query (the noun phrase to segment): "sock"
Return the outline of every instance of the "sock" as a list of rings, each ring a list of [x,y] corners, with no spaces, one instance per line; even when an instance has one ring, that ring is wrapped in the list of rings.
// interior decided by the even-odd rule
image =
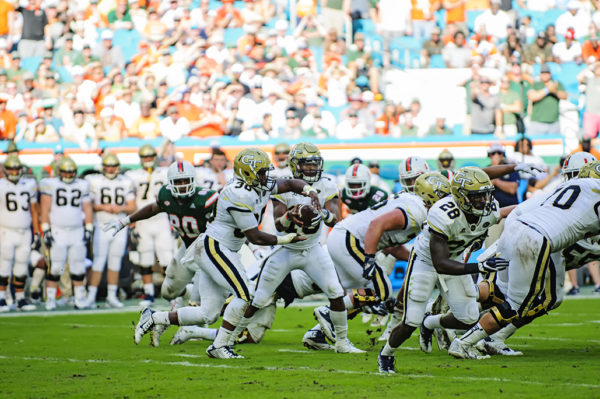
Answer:
[[[213,328],[207,328],[195,326],[186,326],[185,329],[190,335],[190,339],[196,338],[200,338],[212,341],[214,341],[217,335],[218,330]]]
[[[382,355],[387,356],[394,356],[394,354],[397,349],[397,347],[394,347],[390,346],[389,342],[386,342],[385,346],[384,347],[381,352]]]
[[[342,342],[346,340],[347,336],[347,315],[346,311],[336,311],[330,310],[330,317],[335,330],[336,338],[336,342]]]
[[[108,286],[107,284],[107,295],[110,299],[111,298],[117,299],[117,292],[118,286],[109,284]]]
[[[82,285],[78,286],[74,286],[74,289],[75,299],[80,300],[84,298],[86,293],[85,287]]]
[[[194,307],[186,306],[188,307],[183,307],[176,310],[178,318],[179,325],[185,326],[201,325],[207,323],[200,307]]]
[[[344,297],[343,299],[346,310],[350,310],[355,308],[354,307],[350,294],[349,294],[345,296]]]
[[[436,315],[430,315],[425,318],[423,322],[423,325],[427,328],[431,330],[435,329],[436,328],[442,328],[441,323],[440,325],[440,320],[443,315],[442,314],[438,314]]]
[[[485,331],[481,326],[479,322],[469,330],[462,336],[458,339],[463,342],[470,345],[474,345],[482,339],[486,338],[489,335]]]
[[[230,345],[234,344],[236,339],[249,324],[252,318],[252,317],[248,318],[244,316],[243,316],[238,323],[235,328],[231,336],[232,342],[228,343]]]
[[[6,299],[6,292],[7,291],[4,290],[0,291],[0,299]]]
[[[157,311],[152,314],[152,318],[155,324],[166,325],[170,325],[169,316],[169,312],[167,312]]]
[[[96,300],[98,287],[96,286],[89,286],[88,289],[88,300],[91,302],[95,302]]]
[[[20,291],[22,292],[15,292],[15,299],[18,303],[18,301],[25,298],[25,294],[24,291]]]
[[[153,298],[155,293],[154,290],[154,285],[152,284],[153,283],[143,284],[144,292],[147,295],[153,296]]]
[[[515,333],[517,329],[517,327],[512,324],[510,324],[491,335],[491,338],[495,341],[500,342],[504,342],[504,341]]]
[[[39,290],[40,285],[45,275],[45,270],[35,267],[37,268],[34,268],[30,286],[30,291],[35,291]]]
[[[223,347],[224,346],[228,346],[232,335],[233,331],[223,328],[225,327],[220,327],[214,341],[213,345],[217,348]]]
[[[47,299],[49,300],[56,301],[57,289],[56,287],[47,287],[46,292],[47,290]]]

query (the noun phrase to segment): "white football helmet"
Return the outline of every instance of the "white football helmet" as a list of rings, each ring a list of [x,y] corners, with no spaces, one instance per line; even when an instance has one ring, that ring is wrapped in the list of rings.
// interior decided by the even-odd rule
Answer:
[[[430,171],[430,169],[426,161],[422,158],[418,156],[411,156],[404,161],[400,163],[399,168],[399,179],[402,186],[405,191],[413,191],[416,178],[422,174],[426,173]]]
[[[173,196],[179,198],[192,196],[195,190],[195,175],[196,177],[195,169],[191,164],[185,161],[177,161],[169,166],[167,174],[168,181],[170,190]]]
[[[580,168],[587,164],[597,160],[593,155],[587,152],[582,151],[571,154],[567,157],[565,161],[561,170],[561,175],[562,181],[566,181],[576,177],[579,173]]]
[[[346,195],[353,199],[360,199],[366,197],[369,193],[371,185],[371,175],[368,167],[362,164],[353,164],[345,171],[345,177],[344,188]]]

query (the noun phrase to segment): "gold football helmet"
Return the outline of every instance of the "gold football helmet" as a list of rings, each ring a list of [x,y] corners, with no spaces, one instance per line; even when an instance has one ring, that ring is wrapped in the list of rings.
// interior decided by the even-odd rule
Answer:
[[[72,183],[75,179],[77,171],[77,167],[74,161],[70,157],[66,157],[61,158],[58,164],[58,171],[60,180],[68,184]]]
[[[7,179],[14,183],[18,182],[23,174],[23,165],[17,155],[12,154],[8,155],[4,163],[4,167]]]
[[[311,143],[307,142],[303,142],[295,145],[290,153],[290,157],[289,166],[294,178],[301,179],[309,183],[317,182],[321,177],[323,170],[323,160],[318,147]]]
[[[445,170],[450,170],[454,169],[455,165],[455,160],[453,155],[448,149],[444,149],[439,155],[437,161],[438,168],[440,171]]]
[[[488,175],[477,167],[463,167],[456,171],[451,183],[451,190],[454,198],[460,209],[466,213],[478,216],[488,215],[491,211],[492,192],[494,188]]]
[[[146,169],[152,169],[156,167],[157,159],[157,154],[156,150],[152,145],[148,144],[143,144],[139,151],[139,155],[142,167]]]
[[[251,187],[263,190],[272,190],[276,182],[275,180],[269,176],[270,171],[274,169],[273,165],[265,152],[257,148],[253,147],[251,148],[247,148],[239,152],[234,159],[234,175]]]
[[[277,164],[279,168],[284,168],[288,166],[289,160],[290,147],[286,142],[281,142],[274,147],[274,159]]]
[[[438,172],[428,172],[419,176],[416,180],[414,186],[414,193],[422,198],[428,209],[437,201],[451,194],[451,187],[448,179]]]
[[[120,167],[120,162],[118,158],[115,154],[109,152],[104,155],[102,159],[102,172],[105,177],[109,179],[113,179],[118,176]]]
[[[593,178],[600,179],[600,161],[593,161],[593,162],[585,164],[585,165],[581,167],[579,171],[578,178]]]

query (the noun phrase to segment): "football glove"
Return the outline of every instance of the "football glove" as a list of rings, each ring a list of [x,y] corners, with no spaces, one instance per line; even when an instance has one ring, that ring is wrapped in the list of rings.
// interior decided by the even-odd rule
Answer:
[[[36,233],[33,238],[33,241],[31,245],[31,249],[39,252],[40,248],[42,244],[42,241],[40,233]]]
[[[93,224],[89,223],[85,225],[84,234],[84,238],[86,246],[88,246],[90,245],[92,241],[94,228]]]
[[[536,165],[531,163],[517,163],[514,169],[517,172],[521,172],[529,174],[533,176],[535,176],[540,173],[545,171],[543,169]]]
[[[54,241],[51,232],[50,228],[43,230],[43,234],[44,242],[47,248],[49,249],[52,245]]]
[[[482,262],[478,262],[478,268],[480,272],[485,273],[494,272],[506,269],[509,265],[509,261],[503,258],[499,257],[492,257]]]
[[[375,277],[377,273],[381,268],[377,264],[373,255],[365,255],[365,260],[363,266],[364,267],[362,275],[365,279],[373,280]]]
[[[121,218],[120,219],[105,223],[103,230],[104,232],[113,231],[112,234],[114,237],[122,229],[130,224],[130,220],[128,216],[127,217]]]
[[[383,316],[387,316],[388,312],[383,302],[381,302],[375,305],[364,305],[360,308],[364,313],[373,314]]]

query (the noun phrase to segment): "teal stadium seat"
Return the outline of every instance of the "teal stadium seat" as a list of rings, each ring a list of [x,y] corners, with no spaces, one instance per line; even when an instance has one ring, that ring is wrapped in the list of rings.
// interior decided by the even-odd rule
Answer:
[[[445,63],[441,54],[435,54],[430,57],[430,62],[429,67],[432,68],[446,68]]]
[[[477,17],[478,16],[484,12],[484,10],[468,10],[466,11],[467,21],[467,26],[470,32],[474,32],[474,22]]]
[[[42,57],[26,57],[21,60],[21,68],[35,74],[36,73],[38,68],[42,61]]]
[[[131,30],[120,29],[113,31],[114,35],[113,42],[120,47],[123,53],[125,61],[128,61],[136,54],[138,53],[138,44],[141,39],[140,35],[135,29]]]
[[[239,38],[243,36],[245,32],[243,28],[228,28],[224,30],[224,38],[225,46],[227,47],[232,46],[236,46],[239,39]]]

